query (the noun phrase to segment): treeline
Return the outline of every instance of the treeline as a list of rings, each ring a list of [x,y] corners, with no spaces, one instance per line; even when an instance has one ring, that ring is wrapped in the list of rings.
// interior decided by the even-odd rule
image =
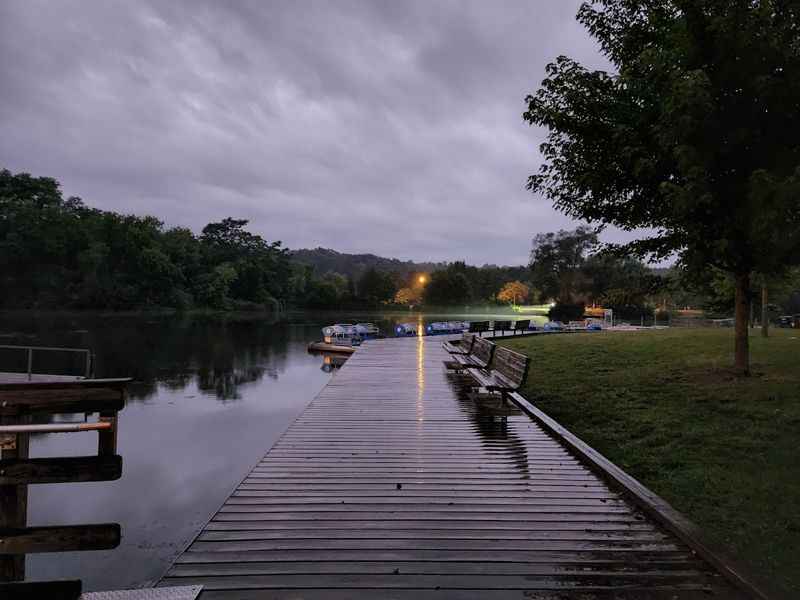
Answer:
[[[325,249],[291,251],[246,230],[247,221],[228,218],[206,225],[198,235],[183,227],[166,228],[156,217],[127,215],[87,207],[79,197],[63,198],[57,180],[1,170],[0,179],[0,308],[71,308],[78,309],[207,308],[217,310],[299,308],[330,309],[373,309],[381,307],[449,307],[557,303],[556,316],[563,319],[579,316],[587,304],[613,308],[618,316],[634,318],[676,308],[700,308],[721,316],[731,315],[735,288],[729,275],[710,268],[690,275],[679,268],[653,269],[639,261],[600,252],[596,233],[588,228],[540,234],[533,239],[529,265],[513,267],[472,266],[459,261],[447,264],[406,262],[369,255],[348,255]],[[791,271],[787,277],[762,282],[771,289],[771,311],[783,313],[800,313],[800,271]],[[759,296],[752,298],[759,312]]]
[[[121,214],[87,207],[78,197],[63,198],[57,181],[51,178],[17,174],[4,170],[0,172],[0,270],[3,290],[0,303],[3,308],[96,308],[119,310],[150,307],[234,309],[258,306],[276,306],[288,294],[291,269],[287,250],[278,242],[269,242],[245,230],[246,221],[229,219],[207,225],[199,236],[182,227],[167,228],[156,218]]]
[[[56,179],[0,170],[0,309],[42,308],[101,309],[123,310],[147,308],[207,308],[221,310],[291,307],[305,308],[372,308],[396,304],[420,304],[424,288],[430,289],[426,301],[439,305],[492,301],[501,284],[524,273],[525,268],[471,267],[459,262],[451,265],[406,262],[369,255],[347,255],[324,249],[291,252],[279,242],[271,242],[246,230],[247,221],[228,218],[206,225],[198,236],[186,227],[167,228],[157,217],[128,215],[88,207],[79,197],[64,198]],[[463,278],[455,278],[460,287],[453,288],[451,274],[457,271]]]
[[[392,274],[400,282],[411,274],[418,272],[432,272],[446,267],[446,263],[403,261],[392,258],[387,258],[371,254],[352,254],[339,252],[333,249],[319,247],[312,249],[299,249],[290,251],[290,258],[295,262],[314,267],[315,272],[322,274],[330,272],[337,273],[354,280],[358,280],[367,271],[371,269]]]
[[[594,230],[586,227],[580,227],[574,230],[540,234],[534,237],[529,263],[531,296],[535,302],[556,302],[553,317],[565,320],[578,317],[588,304],[613,309],[616,315],[623,318],[632,318],[688,308],[700,310],[713,317],[730,317],[734,310],[735,287],[732,275],[710,265],[700,268],[686,269],[680,265],[668,268],[652,268],[638,260],[603,249]],[[767,312],[771,318],[781,314],[800,314],[800,269],[790,269],[784,276],[767,278],[753,274],[753,282],[759,287],[750,299],[754,315],[761,315],[761,287],[769,290]]]

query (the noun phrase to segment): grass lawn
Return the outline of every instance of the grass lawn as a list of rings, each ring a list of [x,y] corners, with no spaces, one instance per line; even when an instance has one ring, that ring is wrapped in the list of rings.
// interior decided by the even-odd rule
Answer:
[[[800,593],[800,330],[772,330],[770,339],[763,339],[757,329],[751,337],[753,377],[738,380],[732,373],[734,332],[730,329],[678,329],[646,332],[611,332],[533,337],[502,343],[533,358],[525,396],[555,419],[671,503],[752,569],[791,591]]]

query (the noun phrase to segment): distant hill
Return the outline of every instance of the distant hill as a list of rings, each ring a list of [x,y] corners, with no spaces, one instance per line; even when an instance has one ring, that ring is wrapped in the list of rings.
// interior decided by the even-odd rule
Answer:
[[[345,275],[352,278],[358,278],[363,272],[372,267],[378,270],[403,275],[414,272],[423,271],[428,272],[445,268],[447,263],[402,261],[392,258],[381,257],[373,254],[348,254],[325,248],[291,250],[290,254],[292,259],[297,262],[313,266],[316,272],[321,275],[331,271]]]

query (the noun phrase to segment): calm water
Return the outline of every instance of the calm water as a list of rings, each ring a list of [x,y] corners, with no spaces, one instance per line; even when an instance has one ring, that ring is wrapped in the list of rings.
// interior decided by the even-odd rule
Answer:
[[[402,316],[298,315],[280,323],[254,316],[217,318],[179,317],[132,317],[89,315],[0,315],[0,344],[88,347],[97,354],[96,377],[133,377],[128,403],[120,415],[118,450],[123,459],[123,476],[114,482],[37,485],[29,488],[29,524],[34,525],[77,524],[115,522],[122,524],[122,544],[114,550],[32,555],[27,558],[28,579],[81,578],[87,591],[141,586],[157,580],[241,480],[332,376],[322,356],[307,353],[307,343],[320,338],[320,328],[328,323],[373,320],[385,331],[392,331],[394,323],[411,319]],[[31,455],[38,457],[94,454],[96,450],[96,434],[45,434],[32,440]],[[79,374],[80,364],[63,357],[34,364],[34,371],[58,372],[68,367]],[[10,370],[11,355],[0,352],[0,370]],[[442,318],[433,314],[424,320]]]

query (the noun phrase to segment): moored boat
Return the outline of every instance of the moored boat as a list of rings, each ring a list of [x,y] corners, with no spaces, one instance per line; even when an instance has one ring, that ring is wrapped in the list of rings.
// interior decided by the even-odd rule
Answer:
[[[339,323],[322,328],[323,337],[322,341],[311,342],[308,346],[308,351],[336,352],[341,353],[352,354],[364,339],[373,339],[381,337],[380,331],[378,327],[372,323],[345,324]]]
[[[362,340],[371,339],[378,339],[384,337],[381,333],[379,328],[373,323],[366,322],[368,323],[357,323],[355,326],[355,330]]]
[[[407,322],[409,323],[401,323],[395,326],[395,332],[398,337],[416,336],[418,329],[418,323]]]
[[[466,321],[447,321],[443,322],[434,322],[427,325],[426,332],[429,335],[442,335],[462,333],[469,329],[470,323]]]

